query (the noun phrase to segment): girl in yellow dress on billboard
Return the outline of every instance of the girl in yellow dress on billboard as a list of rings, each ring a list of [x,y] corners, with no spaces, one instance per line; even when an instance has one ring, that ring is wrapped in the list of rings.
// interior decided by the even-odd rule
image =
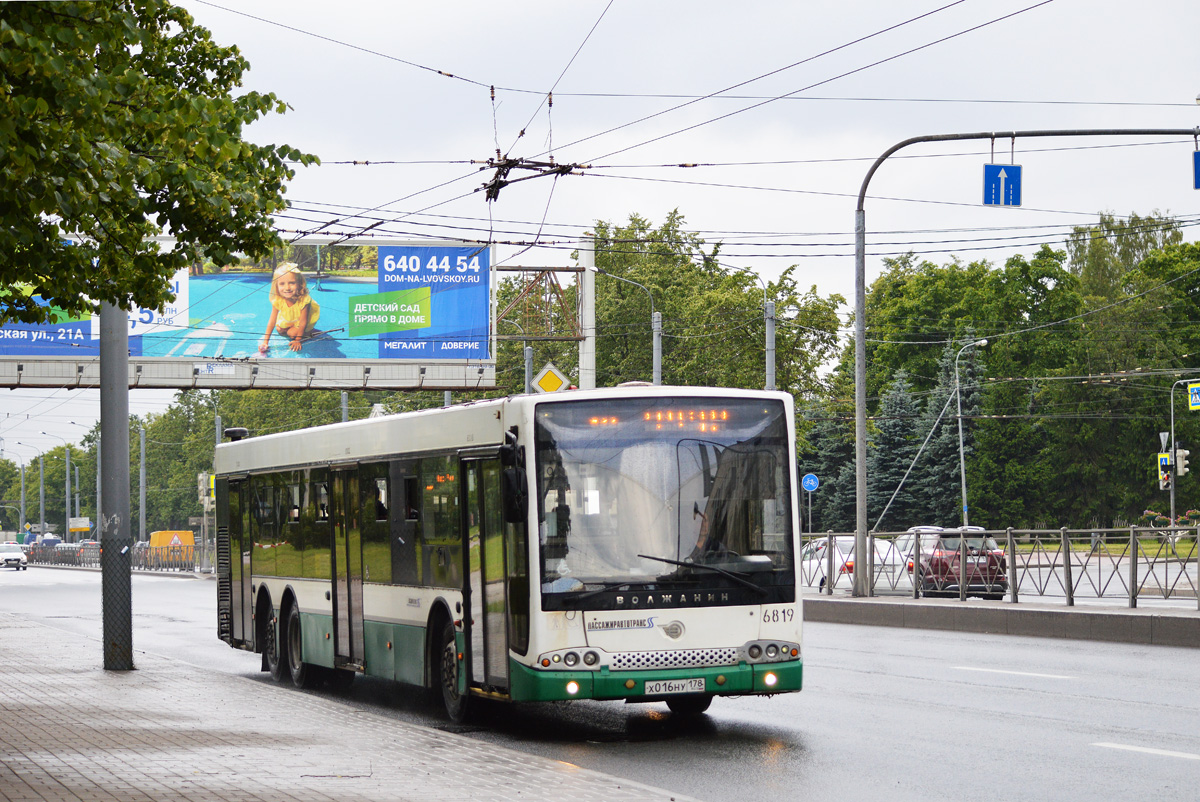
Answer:
[[[306,281],[297,264],[289,262],[278,265],[274,272],[269,295],[272,309],[266,333],[259,346],[259,354],[266,353],[272,333],[276,331],[281,335],[290,339],[289,349],[296,352],[301,349],[303,340],[312,335],[314,327],[320,315],[320,307],[308,292]]]

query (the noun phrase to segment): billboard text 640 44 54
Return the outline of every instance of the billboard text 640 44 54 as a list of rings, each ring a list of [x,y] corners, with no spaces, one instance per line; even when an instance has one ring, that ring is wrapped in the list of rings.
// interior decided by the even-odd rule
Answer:
[[[198,264],[173,276],[174,301],[162,310],[136,308],[128,315],[131,386],[152,387],[200,386],[342,387],[361,382],[368,387],[487,387],[494,383],[492,251],[488,246],[450,242],[432,243],[323,242],[307,240],[280,248],[267,257],[234,265]],[[0,325],[0,384],[91,386],[100,343],[98,317],[72,319],[57,313],[52,323]]]

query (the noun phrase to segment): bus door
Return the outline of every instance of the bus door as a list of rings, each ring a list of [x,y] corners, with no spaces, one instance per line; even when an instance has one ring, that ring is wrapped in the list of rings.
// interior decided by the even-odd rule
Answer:
[[[357,466],[341,469],[334,467],[331,471],[331,545],[335,665],[361,668],[363,664],[363,612],[362,589],[363,574]]]
[[[251,596],[251,577],[247,493],[248,483],[242,479],[228,480],[222,478],[216,482],[218,605],[219,637],[233,645],[252,644],[254,639],[252,619],[253,603]]]
[[[463,495],[464,571],[468,578],[465,589],[465,604],[471,615],[464,617],[471,683],[506,689],[509,685],[506,625],[507,614],[500,476],[501,469],[498,457],[470,458],[464,456],[461,465]]]

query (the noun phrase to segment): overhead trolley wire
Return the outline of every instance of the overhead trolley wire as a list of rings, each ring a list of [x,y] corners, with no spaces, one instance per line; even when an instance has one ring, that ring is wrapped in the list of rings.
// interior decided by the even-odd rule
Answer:
[[[943,43],[1049,4],[1055,0],[1042,0],[1030,6],[876,61],[817,82],[785,94],[765,100],[719,116],[586,160],[592,162],[625,152],[750,111],[780,100],[873,68]],[[791,68],[868,39],[957,5],[964,0],[960,0],[862,38],[827,51],[777,71]],[[611,129],[571,144],[576,144],[619,129]],[[676,107],[681,108],[691,103]]]

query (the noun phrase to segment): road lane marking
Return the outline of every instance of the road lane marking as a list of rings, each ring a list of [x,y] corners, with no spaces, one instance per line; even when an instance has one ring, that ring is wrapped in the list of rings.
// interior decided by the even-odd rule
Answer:
[[[1073,680],[1077,677],[1070,676],[1014,671],[976,667],[958,666],[954,670],[971,671],[1019,676],[1054,679]]]
[[[1169,757],[1192,760],[1200,760],[1200,754],[1180,752],[1144,747],[1111,743],[1095,743],[1091,746],[1105,748],[1123,750]]]

